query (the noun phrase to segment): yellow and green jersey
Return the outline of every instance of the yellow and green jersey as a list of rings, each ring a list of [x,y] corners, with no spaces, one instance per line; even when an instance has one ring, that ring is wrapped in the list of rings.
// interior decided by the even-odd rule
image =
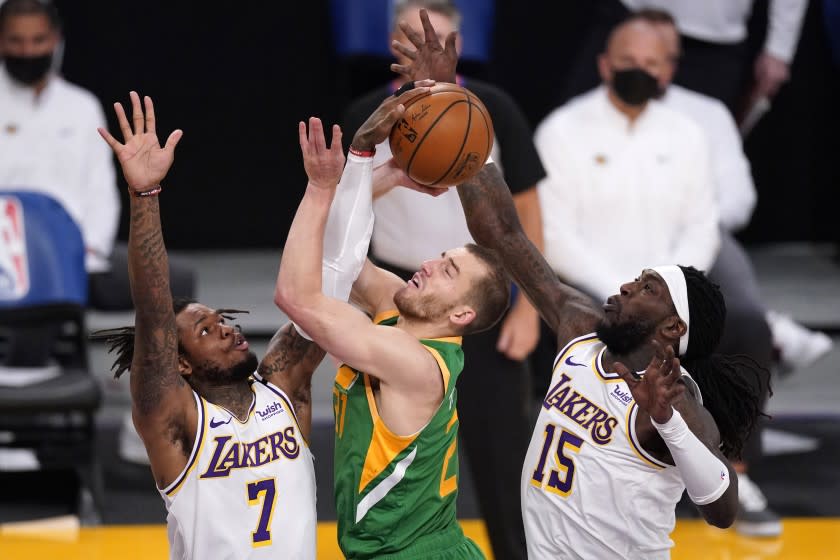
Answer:
[[[394,435],[379,417],[369,375],[344,365],[339,367],[333,389],[335,428],[334,476],[339,545],[347,558],[393,557],[398,558],[431,557],[435,551],[464,546],[458,555],[470,558],[483,558],[477,547],[463,535],[456,518],[456,501],[459,472],[457,446],[458,427],[456,381],[463,367],[463,354],[460,337],[419,340],[437,361],[443,378],[445,389],[441,404],[427,425],[413,436]],[[375,319],[381,325],[395,325],[398,317],[396,311]]]

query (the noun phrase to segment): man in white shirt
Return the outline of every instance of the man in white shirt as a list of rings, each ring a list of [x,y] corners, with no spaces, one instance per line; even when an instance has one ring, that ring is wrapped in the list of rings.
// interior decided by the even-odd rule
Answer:
[[[61,20],[55,7],[50,1],[30,0],[0,0],[0,162],[0,190],[30,190],[50,195],[62,205],[79,227],[86,247],[86,267],[89,283],[88,306],[95,309],[121,311],[133,310],[129,287],[126,243],[115,243],[120,217],[121,205],[112,153],[97,135],[97,128],[107,128],[104,112],[98,98],[89,91],[67,81],[58,74],[57,53],[61,40]],[[169,259],[172,294],[190,298],[195,296],[195,276],[190,265],[177,259]],[[122,456],[134,461],[147,462],[145,451],[135,434],[127,410],[121,442]]]
[[[580,66],[574,70],[568,89],[568,96],[575,95],[591,87],[595,78],[589,62],[610,29],[629,14],[645,7],[667,10],[674,18],[683,40],[683,58],[674,82],[721,100],[733,114],[742,115],[745,107],[759,99],[772,99],[790,76],[790,66],[794,57],[808,0],[769,0],[766,35],[762,48],[754,59],[748,43],[748,26],[755,0],[693,0],[599,0],[596,27],[589,35],[589,39],[581,49]],[[749,66],[752,61],[751,76]]]
[[[545,256],[560,277],[602,302],[617,286],[652,262],[677,262],[704,270],[712,266],[719,248],[718,207],[711,177],[706,140],[700,128],[688,118],[664,106],[653,98],[658,92],[658,79],[667,69],[666,47],[651,24],[637,20],[617,27],[598,63],[604,84],[552,111],[537,127],[534,141],[549,175],[537,184],[543,215]]]

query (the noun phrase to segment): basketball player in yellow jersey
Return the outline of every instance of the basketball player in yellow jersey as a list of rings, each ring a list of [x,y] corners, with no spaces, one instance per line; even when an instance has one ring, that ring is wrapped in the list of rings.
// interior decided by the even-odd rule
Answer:
[[[684,489],[710,525],[731,526],[737,510],[737,480],[727,457],[737,457],[744,440],[760,413],[760,399],[744,377],[757,376],[767,382],[770,374],[749,359],[713,355],[721,335],[726,311],[721,291],[695,268],[670,265],[643,270],[638,278],[618,287],[619,293],[599,307],[586,296],[561,282],[522,231],[508,188],[495,164],[489,163],[473,179],[457,187],[472,235],[478,243],[498,251],[512,276],[557,335],[558,352],[549,389],[543,401],[522,472],[521,487],[523,515],[529,558],[612,559],[660,559],[669,557],[676,504]],[[412,45],[400,45],[412,63],[394,68],[412,79],[429,78],[445,81],[454,76],[455,64],[441,48],[427,15],[421,12],[425,36],[403,28]],[[604,227],[609,227],[609,214],[605,212]]]
[[[426,262],[408,283],[366,261],[353,287],[352,299],[362,310],[321,293],[322,250],[327,219],[345,162],[339,126],[332,126],[332,141],[328,147],[319,118],[299,125],[300,144],[309,181],[293,222],[283,252],[275,301],[306,334],[343,364],[338,373],[334,389],[336,420],[336,505],[339,522],[339,544],[347,558],[410,558],[467,559],[484,557],[474,543],[464,536],[456,519],[455,500],[457,493],[457,398],[455,383],[463,363],[459,337],[491,327],[499,320],[509,301],[509,285],[500,263],[490,251],[474,246],[453,249]],[[379,122],[378,126],[362,127],[354,137],[346,165],[372,165],[372,147],[386,138],[396,120],[404,113],[404,102],[429,90],[426,86],[386,99],[368,121]],[[390,321],[375,322],[370,318],[390,311]]]
[[[167,256],[162,236],[158,203],[161,183],[171,165],[181,132],[175,130],[161,149],[155,131],[155,117],[151,98],[145,97],[145,116],[138,95],[131,91],[132,125],[120,104],[114,104],[125,144],[119,142],[103,129],[99,131],[117,155],[130,191],[129,275],[136,312],[135,326],[98,333],[117,353],[116,374],[131,369],[132,417],[149,455],[152,474],[166,504],[171,559],[277,559],[314,560],[316,539],[315,483],[313,461],[308,445],[311,421],[310,398],[311,375],[325,354],[318,346],[302,338],[289,323],[278,331],[260,364],[242,334],[225,320],[229,313],[192,302],[173,302],[169,290]],[[207,216],[208,222],[218,223],[216,216]]]

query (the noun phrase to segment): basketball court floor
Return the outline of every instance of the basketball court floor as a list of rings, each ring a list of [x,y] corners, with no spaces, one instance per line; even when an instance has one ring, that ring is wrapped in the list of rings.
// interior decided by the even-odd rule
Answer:
[[[784,517],[784,530],[781,538],[764,539],[739,537],[733,530],[720,530],[705,525],[690,505],[679,504],[673,560],[840,559],[840,382],[840,289],[840,266],[827,248],[793,245],[751,249],[768,306],[830,333],[836,342],[832,352],[808,369],[774,379],[774,394],[767,411],[773,416],[765,435],[766,460],[752,468],[751,475],[763,490],[771,506]],[[105,402],[98,419],[100,453],[104,464],[106,492],[103,526],[81,528],[73,506],[74,479],[67,473],[0,473],[0,560],[167,558],[164,504],[156,491],[148,467],[122,461],[117,454],[118,432],[128,406],[128,380],[114,381],[107,372],[111,361],[102,347],[91,347],[91,362],[105,389]],[[270,335],[285,319],[271,302],[280,251],[185,253],[199,271],[199,300],[210,305],[252,310],[239,321],[257,354],[261,356]],[[335,541],[335,512],[332,502],[332,450],[333,436],[331,390],[333,367],[328,358],[319,368],[314,381],[314,422],[311,446],[316,456],[319,528],[318,557],[327,560],[342,558]],[[488,538],[479,512],[466,458],[462,456],[458,506],[459,517],[466,531],[491,559]],[[92,329],[129,324],[133,315],[91,313],[88,326]]]

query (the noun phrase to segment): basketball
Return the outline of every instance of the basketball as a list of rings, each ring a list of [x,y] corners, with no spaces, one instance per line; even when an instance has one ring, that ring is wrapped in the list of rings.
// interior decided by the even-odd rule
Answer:
[[[428,94],[417,97],[408,104],[403,118],[394,125],[389,138],[391,151],[395,162],[414,182],[431,187],[446,188],[466,181],[478,173],[488,158],[494,142],[493,124],[488,111],[480,99],[466,88],[453,84],[446,83],[433,86]]]

